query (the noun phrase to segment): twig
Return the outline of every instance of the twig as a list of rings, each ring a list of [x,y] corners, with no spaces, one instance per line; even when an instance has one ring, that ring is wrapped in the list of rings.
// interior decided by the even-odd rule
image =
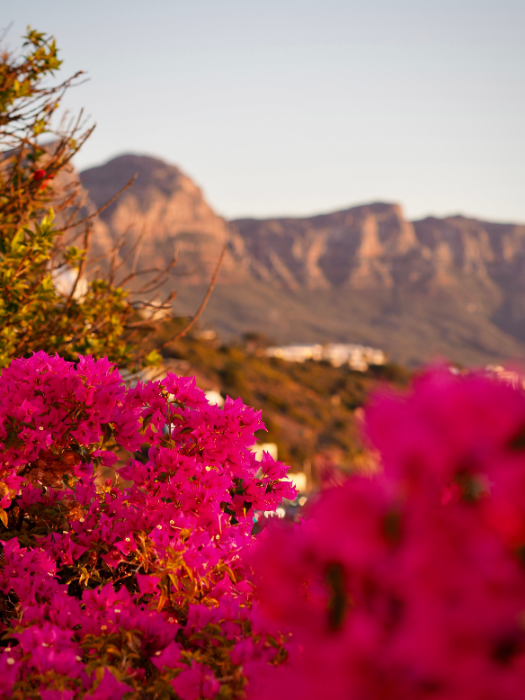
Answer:
[[[157,326],[166,319],[162,317],[155,319],[152,317],[159,312],[170,312],[170,302],[176,297],[176,292],[172,291],[166,299],[158,304],[147,302],[139,302],[139,306],[132,307],[139,312],[142,309],[148,308],[152,310],[152,314],[150,318],[135,322],[128,323],[123,326],[127,329],[136,329],[148,325],[153,326]]]
[[[6,28],[5,28],[0,37],[0,42],[2,42],[13,26],[14,25],[14,21],[11,21]]]
[[[133,291],[133,294],[149,294],[163,286],[165,283],[165,279],[176,264],[177,262],[177,258],[174,258],[166,268],[158,270],[159,274],[157,278],[145,283],[140,289]],[[134,274],[138,276],[140,271]]]
[[[214,288],[222,264],[227,248],[226,243],[223,248],[210,283],[208,290],[198,310],[192,319],[184,329],[183,329],[172,338],[161,345],[159,349],[161,349],[183,337],[184,337],[195,324],[203,312],[208,302]]]
[[[139,257],[142,249],[145,238],[145,229],[144,226],[138,241],[135,253],[135,256],[132,267],[132,274],[135,274],[138,262]]]
[[[116,194],[101,207],[97,211],[85,218],[78,222],[73,223],[62,229],[58,230],[59,234],[64,232],[70,228],[82,225],[83,224],[98,216],[98,215],[112,204],[123,192],[130,187],[138,176],[137,172]]]
[[[73,299],[79,283],[83,275],[85,270],[86,262],[89,251],[91,234],[92,234],[92,226],[90,221],[86,227],[84,241],[84,255],[81,261],[79,266],[77,275],[65,307],[64,312],[68,310],[71,304]]]

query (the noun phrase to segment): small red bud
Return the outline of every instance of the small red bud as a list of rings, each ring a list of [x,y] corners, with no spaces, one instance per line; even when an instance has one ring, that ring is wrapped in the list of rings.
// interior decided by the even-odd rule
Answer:
[[[42,179],[46,176],[46,171],[43,169],[38,169],[34,171],[33,175],[33,179],[37,181],[41,180]]]

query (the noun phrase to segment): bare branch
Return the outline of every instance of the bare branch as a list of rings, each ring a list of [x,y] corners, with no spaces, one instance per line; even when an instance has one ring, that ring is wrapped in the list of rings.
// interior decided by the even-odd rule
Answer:
[[[74,297],[77,287],[82,276],[84,272],[90,244],[90,240],[92,232],[92,226],[90,221],[86,226],[85,234],[84,239],[84,248],[85,252],[78,269],[78,272],[74,283],[65,307],[65,312],[69,308]]]
[[[141,294],[150,293],[161,287],[165,282],[165,278],[167,278],[170,272],[177,263],[179,258],[173,258],[168,265],[163,268],[154,268],[148,271],[151,273],[156,272],[159,274],[153,280],[145,283],[140,289],[129,292],[136,295]],[[132,275],[128,275],[125,279],[118,284],[121,286],[129,281],[138,277],[143,272],[139,270]]]
[[[62,233],[68,229],[74,227],[79,226],[95,218],[113,203],[124,191],[130,187],[138,176],[137,172],[113,197],[95,212],[82,220],[71,224],[69,226],[59,230],[60,233]]]
[[[161,349],[183,337],[184,337],[195,324],[204,311],[214,288],[222,263],[227,249],[227,245],[224,245],[207,292],[198,310],[193,318],[184,329],[183,329],[172,338],[161,345],[159,349]]]
[[[143,226],[143,230],[140,236],[136,247],[135,256],[132,266],[131,274],[135,274],[138,262],[139,257],[142,250],[143,245],[145,238],[145,229]]]

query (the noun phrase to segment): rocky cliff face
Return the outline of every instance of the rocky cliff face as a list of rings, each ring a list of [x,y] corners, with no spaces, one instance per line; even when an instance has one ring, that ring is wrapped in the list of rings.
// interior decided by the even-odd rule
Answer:
[[[430,347],[436,354],[471,363],[525,356],[525,246],[525,225],[487,223],[459,216],[408,222],[398,204],[376,203],[327,214],[301,218],[245,219],[228,222],[214,212],[195,183],[177,168],[150,157],[127,155],[81,173],[82,182],[96,206],[101,207],[137,172],[137,181],[113,204],[102,212],[100,236],[116,241],[126,233],[128,242],[122,251],[124,259],[131,243],[144,232],[140,253],[140,267],[164,267],[174,253],[180,258],[175,272],[185,274],[170,285],[181,292],[178,312],[191,313],[208,282],[223,245],[229,246],[219,283],[207,312],[207,319],[225,334],[260,329],[281,342],[327,340],[364,342],[386,348],[396,360],[411,362],[431,358]]]
[[[376,203],[325,215],[303,218],[286,218],[262,220],[245,219],[232,222],[232,227],[244,240],[254,274],[263,280],[271,280],[291,289],[307,288],[372,289],[416,289],[423,291],[459,284],[467,277],[490,288],[494,283],[508,285],[511,280],[525,279],[525,226],[487,223],[458,216],[444,219],[429,218],[411,223],[406,220],[400,206],[395,204]]]
[[[140,268],[158,267],[163,269],[174,256],[178,258],[175,274],[184,275],[185,283],[199,282],[210,277],[224,245],[228,245],[228,253],[222,267],[222,276],[225,280],[239,264],[243,254],[243,245],[241,240],[230,232],[228,224],[212,210],[205,200],[201,191],[193,181],[176,167],[150,157],[133,155],[122,155],[101,166],[86,170],[81,173],[82,184],[88,190],[90,197],[98,208],[102,207],[137,173],[137,180],[117,200],[103,211],[100,216],[115,243],[124,237],[125,243],[120,256],[125,259],[139,238],[143,237],[137,249],[140,257]]]
[[[263,220],[244,219],[232,222],[232,227],[244,240],[253,272],[261,279],[275,281],[291,289],[365,288],[370,287],[393,287],[397,281],[399,261],[417,247],[417,239],[412,225],[404,219],[401,208],[396,205],[378,203],[329,214],[305,218],[287,218]]]

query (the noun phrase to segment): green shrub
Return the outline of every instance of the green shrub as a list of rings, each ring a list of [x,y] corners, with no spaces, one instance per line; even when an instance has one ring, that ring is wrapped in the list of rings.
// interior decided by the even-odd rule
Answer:
[[[28,356],[37,349],[59,354],[68,359],[76,359],[78,353],[99,357],[106,355],[121,366],[154,363],[158,354],[140,355],[127,328],[134,312],[126,291],[106,279],[85,280],[86,259],[93,218],[84,218],[80,247],[66,240],[66,231],[79,230],[79,220],[74,218],[78,187],[69,174],[71,160],[93,129],[83,129],[80,118],[69,126],[54,128],[62,97],[67,89],[74,85],[79,74],[62,82],[49,83],[61,65],[54,39],[28,29],[20,55],[2,51],[0,57],[0,368],[8,365],[12,358]],[[70,275],[69,288],[62,292],[56,283],[57,275]],[[61,213],[62,227],[56,224],[55,212]],[[42,145],[42,137],[48,137],[48,146]],[[72,220],[65,224],[70,212]]]

